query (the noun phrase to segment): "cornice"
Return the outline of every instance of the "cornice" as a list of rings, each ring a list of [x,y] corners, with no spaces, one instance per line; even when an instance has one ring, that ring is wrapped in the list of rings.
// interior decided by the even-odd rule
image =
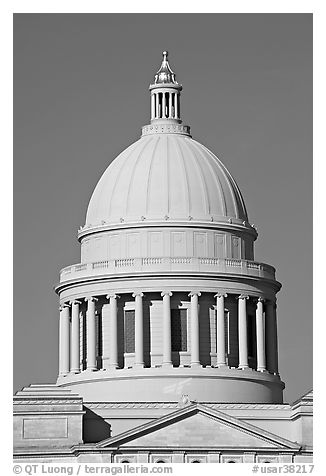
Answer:
[[[176,409],[180,407],[179,402],[89,402],[85,401],[84,404],[87,408],[92,409],[162,409]],[[229,404],[202,402],[202,404],[210,408],[225,410],[283,410],[290,411],[291,407],[287,404],[247,404],[241,403]]]
[[[249,285],[259,283],[265,284],[271,288],[273,293],[277,293],[281,288],[282,284],[275,280],[259,277],[244,275],[233,273],[217,273],[209,275],[207,273],[203,273],[191,271],[165,272],[155,273],[151,272],[145,273],[146,272],[132,273],[126,271],[126,273],[117,275],[109,275],[88,276],[81,278],[77,278],[60,283],[57,283],[54,287],[55,292],[59,295],[62,291],[89,284],[105,284],[109,282],[112,282],[119,286],[118,282],[125,282],[126,280],[131,283],[134,281],[139,281],[140,278],[145,279],[149,279],[154,278],[156,281],[160,279],[166,280],[167,279],[200,279],[206,281],[210,281],[213,279],[217,279],[226,283],[231,281],[235,281],[244,284],[248,283]],[[152,292],[161,291],[161,289],[144,287],[144,292]],[[209,292],[216,293],[216,288],[208,289],[202,289],[203,292]],[[260,293],[258,290],[255,297],[259,297]],[[185,292],[190,290],[184,289]],[[236,293],[237,289],[232,292]],[[255,295],[252,291],[250,294]],[[228,287],[225,283],[224,287]],[[177,288],[174,292],[178,292]],[[229,293],[233,294],[230,290]],[[121,291],[117,288],[119,292]]]
[[[168,217],[162,217],[161,219],[153,220],[147,220],[146,217],[139,217],[139,219],[125,221],[125,218],[121,217],[120,222],[108,222],[102,221],[101,223],[94,225],[89,225],[82,227],[78,230],[78,240],[81,241],[85,236],[100,233],[127,229],[167,227],[172,228],[194,228],[211,229],[219,231],[232,231],[239,232],[251,235],[256,241],[258,234],[255,228],[248,223],[232,217],[217,217],[211,216],[208,221],[199,220],[190,216],[185,219],[172,219]]]

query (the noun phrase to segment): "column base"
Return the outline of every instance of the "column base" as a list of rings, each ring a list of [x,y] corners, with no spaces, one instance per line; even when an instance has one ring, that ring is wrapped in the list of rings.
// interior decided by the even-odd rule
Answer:
[[[75,374],[76,374],[80,373],[80,369],[78,368],[79,369],[74,368],[76,369],[72,369],[71,368],[70,373]]]
[[[226,363],[217,363],[215,366],[215,368],[224,368],[228,367]]]
[[[133,365],[133,368],[138,369],[144,368],[144,366],[145,368],[144,363],[137,363]]]
[[[119,368],[118,364],[111,364],[106,367],[110,370],[115,370]]]
[[[199,363],[201,362],[192,362],[191,364],[191,368],[199,368],[203,366]]]
[[[87,367],[85,371],[89,372],[93,372],[98,370],[97,367]]]
[[[249,369],[249,365],[239,365],[238,368],[240,370],[244,370]]]
[[[172,362],[164,362],[166,363],[162,363],[162,368],[171,368],[173,367]]]
[[[257,368],[257,371],[265,373],[268,372],[266,368]]]

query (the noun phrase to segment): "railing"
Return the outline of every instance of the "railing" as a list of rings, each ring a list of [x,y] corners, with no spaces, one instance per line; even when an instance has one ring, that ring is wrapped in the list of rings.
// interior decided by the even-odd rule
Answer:
[[[60,282],[81,278],[88,276],[142,273],[149,272],[153,273],[170,272],[192,272],[205,273],[209,275],[220,274],[229,274],[244,275],[275,280],[275,270],[272,266],[262,263],[247,260],[192,257],[149,257],[147,258],[132,258],[105,260],[89,263],[79,264],[67,267],[61,270],[60,277]]]

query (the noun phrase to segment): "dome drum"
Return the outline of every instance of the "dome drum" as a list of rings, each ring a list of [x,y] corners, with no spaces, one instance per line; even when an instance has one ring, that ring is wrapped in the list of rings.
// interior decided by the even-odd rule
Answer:
[[[229,401],[234,401],[229,392],[238,378],[245,394],[250,389],[248,401],[265,398],[266,404],[276,398],[280,402],[283,386],[278,376],[277,358],[274,345],[267,346],[263,361],[259,349],[259,339],[257,315],[259,304],[263,302],[261,312],[266,312],[266,342],[272,342],[274,331],[274,294],[267,299],[268,293],[252,292],[249,286],[233,289],[225,282],[219,282],[212,292],[195,290],[190,283],[187,291],[177,290],[171,280],[162,283],[159,292],[146,289],[146,280],[142,280],[140,289],[135,282],[132,291],[128,292],[120,282],[118,286],[119,296],[106,285],[104,295],[99,293],[95,284],[90,285],[91,294],[77,287],[74,294],[61,293],[61,307],[63,313],[70,312],[66,306],[77,306],[81,347],[78,351],[78,365],[75,370],[59,375],[57,385],[76,385],[79,391],[88,391],[87,385],[94,381],[104,388],[100,381],[105,381],[111,396],[123,388],[118,382],[127,381],[133,386],[133,379],[144,379],[145,387],[137,383],[139,398],[146,399],[147,384],[155,386],[158,378],[172,388],[170,392],[172,400],[177,399],[176,391],[185,379],[191,379],[192,395],[201,395],[201,381],[210,389],[205,398],[212,401],[218,394],[223,401],[228,397]],[[240,302],[247,300],[246,307],[247,331],[245,364],[242,360],[243,337],[240,330],[241,309]],[[217,343],[219,339],[219,300],[223,295],[225,354],[221,355]],[[165,296],[168,296],[168,305],[171,322],[170,363],[165,364],[167,335],[164,322],[166,318]],[[94,323],[95,341],[93,367],[89,367],[89,356],[88,339],[91,314]],[[195,295],[198,315],[198,331],[193,330],[193,300]],[[137,317],[139,310],[137,299],[140,299],[142,326],[141,334],[137,333]],[[116,321],[115,352],[112,340],[112,318]],[[137,343],[141,337],[142,349],[140,355]],[[194,361],[195,352],[198,352],[198,362]],[[155,391],[151,397],[158,398]],[[137,363],[141,355],[141,364]],[[224,364],[219,361],[222,357]]]
[[[83,395],[85,400],[98,402],[105,400],[124,402],[130,402],[130,391],[132,387],[132,397],[134,401],[143,402],[178,402],[183,394],[191,395],[192,399],[204,402],[235,403],[271,403],[275,404],[283,402],[282,395],[284,384],[277,375],[262,375],[257,372],[249,370],[224,369],[214,369],[206,368],[195,371],[189,368],[173,368],[170,372],[162,368],[148,368],[141,370],[130,369],[125,372],[120,370],[96,372],[80,375],[71,375],[58,379],[58,385],[70,387],[72,391]]]
[[[114,259],[145,258],[190,257],[253,260],[254,256],[253,245],[254,237],[251,233],[235,230],[231,230],[220,228],[214,228],[210,229],[191,226],[162,226],[152,227],[144,224],[143,226],[131,228],[119,229],[87,235],[81,238],[81,263],[86,263]]]

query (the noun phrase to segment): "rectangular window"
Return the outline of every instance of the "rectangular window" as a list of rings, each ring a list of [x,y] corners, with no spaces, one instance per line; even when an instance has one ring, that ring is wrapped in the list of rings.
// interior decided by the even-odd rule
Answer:
[[[124,352],[127,353],[134,353],[135,351],[135,311],[133,310],[125,310],[124,315]]]
[[[230,330],[229,325],[230,327],[229,316],[229,312],[230,311],[226,310],[224,312],[224,318],[225,342],[225,350],[226,356],[227,358],[230,353],[230,345],[229,340]]]
[[[172,351],[187,351],[187,309],[171,309],[171,341]]]

